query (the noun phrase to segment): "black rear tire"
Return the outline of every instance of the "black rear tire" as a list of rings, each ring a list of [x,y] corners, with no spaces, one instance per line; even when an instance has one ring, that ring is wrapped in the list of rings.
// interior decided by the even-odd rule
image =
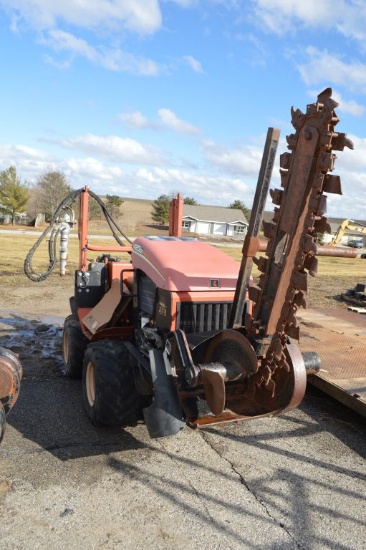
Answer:
[[[75,379],[82,379],[83,360],[85,351],[89,342],[88,338],[83,334],[78,317],[77,315],[70,315],[65,319],[63,331],[63,341],[62,346],[63,350],[64,370],[68,377]]]
[[[144,404],[144,397],[137,392],[130,361],[129,351],[123,342],[111,340],[91,342],[85,351],[83,370],[83,381],[82,386],[84,407],[89,418],[94,425],[122,426],[133,425],[142,417],[142,408]]]

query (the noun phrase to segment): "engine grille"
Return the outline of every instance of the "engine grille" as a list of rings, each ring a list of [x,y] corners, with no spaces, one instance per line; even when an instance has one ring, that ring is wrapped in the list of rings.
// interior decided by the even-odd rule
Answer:
[[[178,304],[177,311],[177,328],[181,329],[186,333],[204,332],[214,330],[226,329],[229,321],[232,302],[182,302]]]

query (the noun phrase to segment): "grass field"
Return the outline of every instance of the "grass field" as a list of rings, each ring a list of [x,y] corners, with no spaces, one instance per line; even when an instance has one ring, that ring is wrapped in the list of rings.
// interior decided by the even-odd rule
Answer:
[[[354,287],[356,283],[365,281],[366,261],[359,258],[352,259],[332,257],[319,257],[318,278],[308,277],[309,294],[308,305],[312,307],[339,307],[339,294]],[[12,233],[0,233],[0,239],[1,255],[0,282],[3,292],[5,287],[20,287],[34,284],[26,278],[23,268],[24,261],[29,251],[38,239],[38,235],[28,235],[20,231],[16,234]],[[68,286],[72,288],[75,270],[78,266],[78,241],[77,237],[70,237],[69,242],[69,255],[67,267],[67,276],[60,278],[58,272],[58,266],[47,281],[47,286],[58,287]],[[44,241],[34,256],[33,263],[34,269],[41,273],[47,270],[48,264],[48,241]],[[241,251],[239,247],[232,248],[225,246],[220,249],[239,262],[241,257]],[[115,241],[95,237],[90,239],[91,244],[115,245]],[[98,252],[91,252],[88,257],[90,261],[96,260]],[[258,275],[258,271],[254,266],[253,273],[255,279]]]

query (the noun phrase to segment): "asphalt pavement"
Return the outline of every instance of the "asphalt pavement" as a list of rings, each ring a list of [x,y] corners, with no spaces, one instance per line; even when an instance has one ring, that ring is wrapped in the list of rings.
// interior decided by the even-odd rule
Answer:
[[[82,406],[80,382],[66,378],[62,375],[59,337],[61,326],[55,322],[49,327],[35,316],[9,315],[2,318],[0,345],[10,344],[22,354],[25,370],[19,400],[8,416],[7,432],[0,448],[0,529],[2,546],[8,550],[37,549],[59,550],[103,549],[252,549],[363,550],[365,546],[365,494],[366,482],[365,441],[366,427],[362,418],[313,388],[309,389],[303,402],[298,409],[282,416],[219,426],[197,431],[186,428],[175,437],[151,440],[143,423],[128,429],[95,428],[89,423]]]

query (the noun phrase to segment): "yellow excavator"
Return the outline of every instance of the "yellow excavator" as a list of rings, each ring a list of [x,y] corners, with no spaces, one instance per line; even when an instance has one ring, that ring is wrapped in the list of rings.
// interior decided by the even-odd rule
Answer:
[[[358,222],[350,219],[346,219],[341,222],[338,228],[336,233],[329,245],[332,246],[339,244],[343,236],[346,231],[352,231],[357,232],[361,234],[366,234],[366,226],[365,226]],[[362,248],[363,242],[353,238],[353,241],[349,241],[348,245],[353,242],[354,242],[356,247]],[[360,243],[360,247],[355,244]]]

